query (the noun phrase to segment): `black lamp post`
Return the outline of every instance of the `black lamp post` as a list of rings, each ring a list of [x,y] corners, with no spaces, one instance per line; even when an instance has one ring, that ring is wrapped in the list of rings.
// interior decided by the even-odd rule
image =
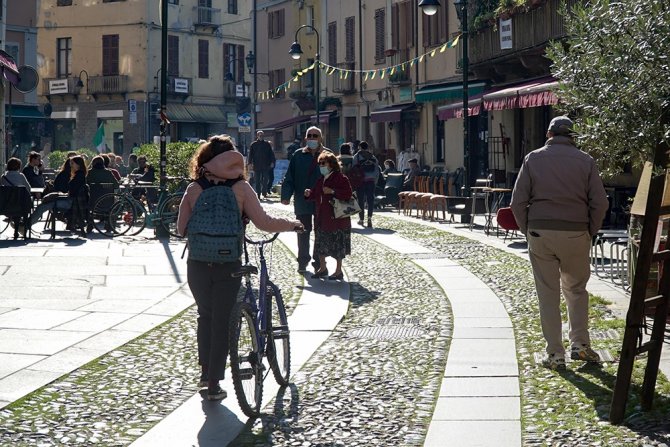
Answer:
[[[317,47],[315,57],[316,87],[315,98],[316,121],[318,127],[320,124],[320,106],[319,102],[320,88],[320,56],[319,52],[320,48],[320,37],[318,31],[312,25],[302,25],[296,30],[294,41],[290,48],[289,53],[294,60],[300,59],[303,52],[299,43],[298,42],[298,33],[305,28],[310,28],[316,33],[317,43]]]
[[[83,88],[84,86],[84,84],[81,78],[82,74],[85,74],[87,79],[86,82],[86,89],[88,94],[88,87],[89,75],[85,69],[82,69],[79,74],[78,76],[78,80],[76,84],[78,88]]]

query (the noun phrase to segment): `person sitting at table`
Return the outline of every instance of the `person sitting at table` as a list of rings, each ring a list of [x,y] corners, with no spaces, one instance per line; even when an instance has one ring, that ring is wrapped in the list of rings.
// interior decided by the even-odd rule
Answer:
[[[36,208],[30,216],[32,226],[41,219],[45,211],[54,211],[67,212],[71,210],[74,201],[79,197],[80,189],[86,185],[86,177],[87,171],[86,164],[82,156],[78,155],[69,159],[71,175],[68,184],[68,193],[59,193],[55,192],[45,196],[43,200]]]
[[[396,168],[394,160],[388,159],[384,161],[384,169],[382,172],[383,177],[386,178],[389,173],[397,173],[398,171]]]
[[[5,174],[0,177],[0,185],[5,186],[25,186],[30,192],[31,186],[24,174],[21,171],[21,166],[22,164],[19,158],[12,157],[7,161],[6,166],[6,170]]]
[[[72,157],[67,157],[64,161],[61,167],[54,180],[54,192],[67,193],[68,191],[68,184],[70,180],[71,175],[70,164],[70,158]]]
[[[119,172],[114,166],[112,162],[112,158],[113,159],[115,160],[115,156],[112,152],[112,154],[101,154],[100,156],[103,160],[104,164],[104,168],[108,170],[114,177],[117,181],[117,182],[121,180],[121,176]]]
[[[409,160],[409,165],[410,167],[408,173],[405,175],[403,183],[403,190],[413,190],[414,186],[414,179],[421,173],[420,169],[418,165],[418,160],[415,158]]]
[[[87,171],[86,180],[87,184],[101,184],[106,183],[114,185],[114,189],[117,189],[119,185],[117,178],[113,174],[113,172],[105,167],[104,158],[102,155],[97,155],[91,161],[90,170]]]
[[[155,170],[153,166],[147,163],[147,159],[145,155],[140,155],[137,159],[138,167],[131,172],[131,175],[136,182],[152,183],[156,180],[155,175]],[[155,189],[139,188],[134,188],[132,193],[135,198],[139,199],[143,196],[145,196],[149,204],[157,203],[157,195]]]

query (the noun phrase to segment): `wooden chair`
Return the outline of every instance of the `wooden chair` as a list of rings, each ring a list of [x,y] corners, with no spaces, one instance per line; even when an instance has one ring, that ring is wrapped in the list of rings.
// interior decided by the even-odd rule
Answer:
[[[25,229],[23,236],[25,240],[31,238],[30,215],[32,208],[32,202],[30,190],[23,186],[0,186],[0,214],[8,217],[14,225],[14,239],[18,239],[19,235],[19,228],[22,224]]]
[[[430,220],[434,221],[439,208],[441,208],[443,218],[441,219],[446,221],[447,203],[447,197],[445,194],[445,177],[449,176],[446,172],[445,174],[435,178],[434,181],[434,193],[429,202],[429,206]]]

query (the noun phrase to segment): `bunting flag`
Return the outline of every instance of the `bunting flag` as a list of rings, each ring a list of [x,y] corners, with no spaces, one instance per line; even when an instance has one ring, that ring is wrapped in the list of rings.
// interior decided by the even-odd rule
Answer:
[[[309,66],[296,72],[291,79],[269,90],[256,92],[256,100],[272,99],[283,91],[290,89],[293,83],[297,83],[302,76],[315,69],[324,70],[329,77],[337,73],[340,79],[348,79],[349,75],[360,73],[364,74],[364,82],[375,79],[378,74],[380,79],[384,79],[387,74],[390,78],[398,71],[404,71],[408,68],[413,68],[416,63],[423,63],[427,56],[433,59],[438,53],[443,53],[447,50],[457,46],[461,35],[457,35],[456,37],[431,50],[409,60],[381,69],[364,69],[360,70],[339,68],[325,63],[321,61],[315,61]]]

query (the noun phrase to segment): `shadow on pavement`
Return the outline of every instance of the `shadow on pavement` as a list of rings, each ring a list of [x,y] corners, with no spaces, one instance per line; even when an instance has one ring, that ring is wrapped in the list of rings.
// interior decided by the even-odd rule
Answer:
[[[241,423],[238,417],[224,405],[219,401],[210,401],[203,398],[202,405],[202,410],[206,417],[204,424],[199,431],[197,436],[198,440],[198,446],[203,447],[218,447],[226,444],[221,441],[228,438],[229,433],[227,432],[229,428]],[[236,396],[228,396],[228,399],[233,398]]]

